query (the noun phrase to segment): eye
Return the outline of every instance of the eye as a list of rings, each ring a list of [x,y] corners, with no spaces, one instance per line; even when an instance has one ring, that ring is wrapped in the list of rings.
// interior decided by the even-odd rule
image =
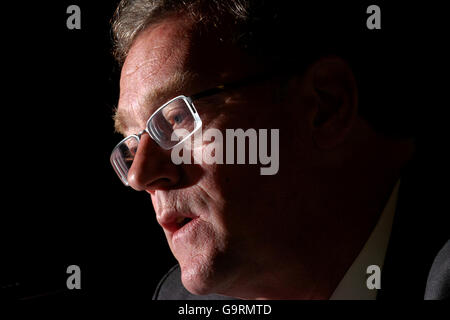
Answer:
[[[187,114],[185,109],[178,108],[174,110],[172,110],[166,115],[166,119],[172,126],[173,127],[178,127],[182,125],[185,121],[188,115]]]
[[[184,119],[183,115],[177,114],[173,119],[174,123],[178,124],[182,123],[183,119]]]
[[[137,150],[137,147],[134,146],[132,147],[127,150],[126,157],[129,158],[134,158],[135,155]]]
[[[137,153],[138,142],[135,138],[130,138],[123,143],[121,144],[120,149],[121,158],[128,167],[130,167],[135,157],[136,151]]]
[[[134,159],[135,155],[137,151],[137,147],[132,147],[127,149],[124,155],[124,159],[125,163],[130,167]]]

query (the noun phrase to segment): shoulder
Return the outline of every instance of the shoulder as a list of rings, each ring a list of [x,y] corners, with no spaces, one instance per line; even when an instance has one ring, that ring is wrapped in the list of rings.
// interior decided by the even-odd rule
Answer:
[[[192,294],[185,289],[181,281],[181,273],[179,265],[177,264],[170,269],[162,278],[159,283],[155,291],[153,296],[153,300],[236,300],[236,298],[213,294],[207,295],[196,295]]]

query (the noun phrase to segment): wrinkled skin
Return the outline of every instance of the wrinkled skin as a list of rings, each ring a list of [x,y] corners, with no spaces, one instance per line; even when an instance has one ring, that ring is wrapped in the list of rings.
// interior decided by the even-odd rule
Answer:
[[[179,236],[171,228],[163,228],[170,248],[180,265],[183,285],[194,294],[218,293],[243,298],[328,298],[367,239],[399,175],[399,170],[411,153],[411,144],[380,138],[357,114],[357,95],[349,68],[339,59],[323,61],[322,67],[312,67],[303,76],[293,77],[283,88],[285,95],[282,100],[277,94],[281,81],[273,80],[195,102],[203,124],[203,129],[216,128],[222,131],[228,128],[280,129],[280,168],[278,174],[269,176],[260,175],[260,165],[172,164],[169,151],[162,150],[147,134],[143,135],[128,177],[131,188],[149,193],[159,222],[163,227],[168,215],[189,213],[197,217],[193,228]],[[179,94],[190,95],[230,80],[240,79],[257,71],[259,66],[237,49],[197,35],[191,21],[173,15],[141,32],[133,44],[122,69],[118,110],[121,114],[122,134],[127,135],[142,131],[149,116],[163,103]],[[337,107],[320,99],[316,85],[345,101]],[[179,86],[168,85],[174,74],[190,74],[193,78]],[[353,89],[345,92],[343,82]],[[379,158],[379,153],[391,155]]]

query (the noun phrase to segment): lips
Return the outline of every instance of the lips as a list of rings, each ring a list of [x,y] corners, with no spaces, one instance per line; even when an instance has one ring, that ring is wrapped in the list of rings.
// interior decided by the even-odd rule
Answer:
[[[191,213],[182,213],[175,211],[167,211],[160,214],[157,220],[159,224],[167,231],[173,233],[177,231],[193,220],[197,219],[199,217]]]

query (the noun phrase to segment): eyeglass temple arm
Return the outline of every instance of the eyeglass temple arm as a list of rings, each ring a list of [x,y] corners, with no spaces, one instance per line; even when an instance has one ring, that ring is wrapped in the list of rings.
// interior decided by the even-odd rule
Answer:
[[[228,83],[222,84],[215,87],[190,96],[192,100],[196,100],[202,98],[210,96],[226,91],[235,89],[249,85],[254,84],[265,81],[279,74],[279,72],[271,72],[271,73],[260,75],[255,75],[244,79],[239,81]]]

